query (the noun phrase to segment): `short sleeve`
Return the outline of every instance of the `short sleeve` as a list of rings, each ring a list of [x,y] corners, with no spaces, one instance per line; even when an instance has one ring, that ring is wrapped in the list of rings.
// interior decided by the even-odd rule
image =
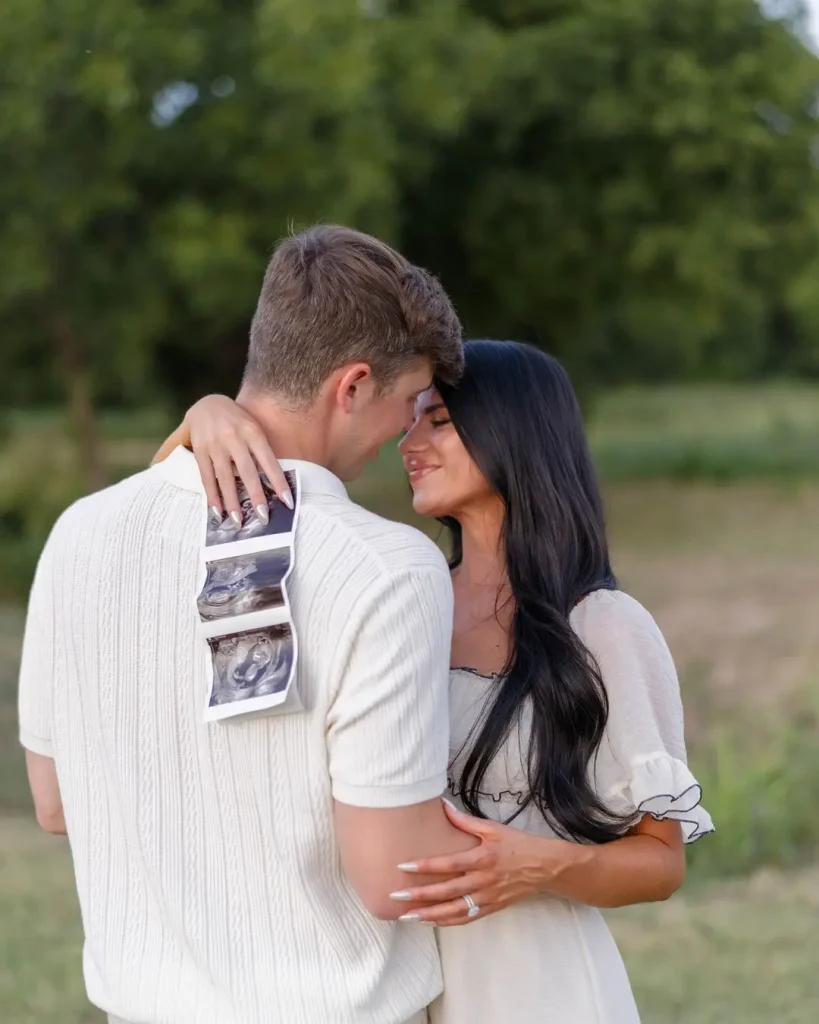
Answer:
[[[453,605],[451,584],[446,571],[432,570],[400,574],[378,584],[355,616],[347,644],[348,652],[327,718],[328,757],[333,796],[341,802],[360,807],[387,808],[406,806],[439,797],[445,789],[449,734],[448,681]]]
[[[55,543],[52,535],[41,554],[30,594],[25,627],[19,680],[18,703],[20,743],[27,749],[42,756],[52,757],[51,717],[56,633],[54,579],[54,555]]]
[[[684,736],[684,722],[678,677],[669,649],[654,619],[638,602],[622,592],[599,591],[587,598],[577,610],[575,627],[598,664],[609,699],[609,716],[606,731],[593,766],[595,790],[611,810],[636,821],[644,815],[680,821],[686,843],[714,830],[710,817],[701,804],[702,789],[688,768]]]

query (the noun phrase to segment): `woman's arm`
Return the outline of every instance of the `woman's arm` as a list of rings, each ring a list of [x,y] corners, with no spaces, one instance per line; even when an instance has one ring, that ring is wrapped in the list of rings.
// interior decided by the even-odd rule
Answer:
[[[711,819],[700,803],[702,790],[685,763],[682,708],[674,663],[655,621],[643,607],[622,592],[597,592],[580,605],[578,620],[583,641],[599,665],[610,701],[606,737],[595,758],[595,784],[613,810],[636,823],[626,835],[607,844],[592,846],[545,838],[449,810],[451,822],[482,839],[480,847],[461,858],[439,858],[418,865],[426,873],[467,871],[467,877],[441,887],[410,891],[411,897],[440,904],[420,913],[423,918],[449,924],[466,923],[464,894],[482,907],[481,916],[538,893],[548,893],[603,908],[666,899],[681,885],[685,874],[684,838],[690,842],[713,830]]]
[[[231,399],[223,395],[210,395],[201,399],[188,410],[182,423],[163,444],[151,463],[163,462],[178,445],[192,449],[200,469],[209,505],[215,518],[222,519],[226,511],[240,526],[242,514],[236,483],[237,476],[241,479],[255,508],[268,505],[260,477],[264,474],[275,494],[289,507],[293,508],[293,498],[287,481],[262,427],[256,419]]]
[[[680,823],[670,820],[658,821],[647,815],[625,837],[603,845],[590,846],[568,843],[573,849],[550,864],[548,856],[543,858],[543,891],[598,907],[609,908],[668,899],[684,882],[686,871],[686,861]]]
[[[152,466],[164,461],[179,446],[191,448],[191,438],[190,429],[186,420],[184,420],[163,443],[151,461]]]
[[[594,906],[607,908],[667,899],[680,887],[685,875],[685,857],[680,824],[674,821],[657,821],[647,815],[624,837],[604,845],[593,846],[537,836],[484,819],[475,818],[447,805],[447,814],[454,825],[480,838],[481,844],[476,849],[458,855],[423,860],[413,865],[404,865],[404,870],[435,874],[461,875],[450,881],[394,893],[392,898],[430,905],[409,915],[411,919],[433,922],[441,926],[460,925],[498,911],[542,892]],[[464,895],[469,895],[480,908],[480,914],[468,918]]]

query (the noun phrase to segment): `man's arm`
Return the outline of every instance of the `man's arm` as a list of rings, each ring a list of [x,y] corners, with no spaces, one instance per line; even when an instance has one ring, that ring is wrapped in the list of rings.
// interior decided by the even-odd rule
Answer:
[[[55,591],[59,574],[55,562],[59,546],[52,533],[40,557],[30,595],[22,651],[18,699],[20,742],[25,749],[27,770],[37,821],[46,832],[65,834],[65,823],[52,746],[52,717],[54,677],[57,659],[55,654],[57,626],[55,608]]]
[[[345,874],[362,901],[373,916],[387,920],[395,919],[416,908],[416,904],[390,899],[390,893],[405,890],[408,876],[398,868],[398,864],[411,863],[435,851],[435,855],[446,855],[466,851],[479,844],[478,838],[453,827],[445,816],[440,798],[419,804],[391,809],[375,809],[355,807],[336,801],[334,809],[337,838]],[[442,877],[412,874],[412,886],[447,880]]]
[[[26,749],[26,763],[29,783],[34,805],[37,822],[44,831],[57,835],[66,835],[66,828],[61,797],[54,760]]]
[[[455,828],[445,816],[440,798],[445,788],[449,746],[448,690],[452,619],[452,590],[445,564],[424,554],[429,564],[380,583],[355,615],[347,660],[328,719],[328,748],[337,840],[345,873],[368,910],[376,917],[393,920],[412,908],[409,903],[390,899],[390,893],[405,889],[406,875],[397,866],[427,855],[461,852],[477,844],[477,839]]]

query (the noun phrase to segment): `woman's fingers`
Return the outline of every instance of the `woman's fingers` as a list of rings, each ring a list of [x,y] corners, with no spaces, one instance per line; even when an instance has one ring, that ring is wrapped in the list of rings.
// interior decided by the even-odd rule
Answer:
[[[486,915],[482,912],[474,917],[465,916],[461,911],[460,915],[454,912],[438,922],[426,922],[429,924],[434,924],[438,927],[442,928],[447,927],[458,927],[470,924]]]
[[[269,446],[256,444],[255,438],[252,446],[241,434],[229,439],[222,439],[218,444],[211,440],[196,445],[195,453],[205,487],[209,507],[214,517],[224,509],[231,517],[238,530],[242,524],[243,515],[236,482],[237,475],[247,492],[255,513],[262,522],[267,523],[269,518],[268,498],[262,483],[261,474],[263,469],[273,491],[289,508],[293,508],[293,496],[283,472]],[[255,455],[258,450],[259,458],[265,457],[268,464],[267,468],[261,467]]]
[[[234,463],[228,453],[221,451],[210,453],[224,508],[230,517],[237,531],[243,526],[243,517],[236,484]]]
[[[493,837],[497,832],[497,823],[485,818],[476,817],[461,810],[448,799],[444,797],[442,801],[444,808],[444,812],[452,824],[460,830],[484,839]]]
[[[261,482],[260,471],[250,451],[240,439],[238,444],[233,447],[231,451],[232,460],[236,473],[243,483],[258,518],[266,524],[269,520],[269,510],[268,499]]]
[[[263,432],[259,430],[254,438],[250,442],[250,450],[256,463],[264,473],[271,488],[280,500],[290,509],[294,509],[294,500],[292,492],[282,469]]]
[[[440,904],[461,898],[465,895],[470,895],[480,888],[491,884],[491,876],[481,872],[474,872],[445,882],[403,890],[390,894],[391,899],[398,901],[417,903],[431,903]]]
[[[479,912],[469,917],[469,907],[464,899],[460,898],[430,907],[417,910],[403,916],[400,920],[414,921],[446,927],[471,923],[492,912],[501,908],[490,903],[490,895],[477,892],[472,894],[472,899]],[[486,902],[482,903],[482,897]]]
[[[204,485],[210,515],[214,522],[221,523],[224,517],[224,509],[221,492],[210,456],[204,453],[196,451],[194,453]]]
[[[421,859],[411,864],[398,864],[399,869],[410,873],[429,874],[463,874],[474,869],[490,867],[494,861],[494,851],[485,844],[481,844],[473,849],[459,853],[440,857]]]
[[[243,512],[235,478],[239,475],[256,516],[265,524],[270,519],[268,496],[260,476],[264,473],[272,491],[291,510],[294,506],[293,495],[279,463],[269,444],[264,431],[254,417],[224,395],[208,395],[190,407],[183,423],[160,451],[159,456],[165,456],[175,444],[190,444],[194,450],[214,517],[224,510],[229,514],[236,529],[240,529],[248,512],[247,501]]]

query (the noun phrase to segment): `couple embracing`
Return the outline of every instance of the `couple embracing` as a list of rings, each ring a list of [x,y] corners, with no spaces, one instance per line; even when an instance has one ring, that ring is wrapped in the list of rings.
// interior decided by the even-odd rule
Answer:
[[[39,822],[70,839],[85,933],[84,974],[90,999],[116,1022],[159,1024],[632,1024],[639,1019],[623,964],[599,909],[670,897],[685,877],[684,845],[712,829],[686,761],[679,688],[672,659],[652,616],[618,587],[609,560],[600,495],[572,385],[555,359],[521,344],[462,340],[458,318],[438,282],[383,243],[346,228],[319,226],[282,242],[269,263],[254,319],[242,388],[236,400],[211,395],[193,407],[152,468],[72,506],[58,521],[40,561],[31,596],[20,681],[20,727]],[[292,499],[278,459],[298,470],[301,492],[289,605],[299,642],[299,712],[230,723],[201,721],[206,674],[195,606],[204,516],[243,526],[248,504],[238,501],[237,475],[263,518],[267,510],[260,472],[288,505]],[[418,531],[375,516],[352,502],[344,489],[385,442],[403,431],[400,448],[416,512],[441,520],[451,536],[450,561]]]

